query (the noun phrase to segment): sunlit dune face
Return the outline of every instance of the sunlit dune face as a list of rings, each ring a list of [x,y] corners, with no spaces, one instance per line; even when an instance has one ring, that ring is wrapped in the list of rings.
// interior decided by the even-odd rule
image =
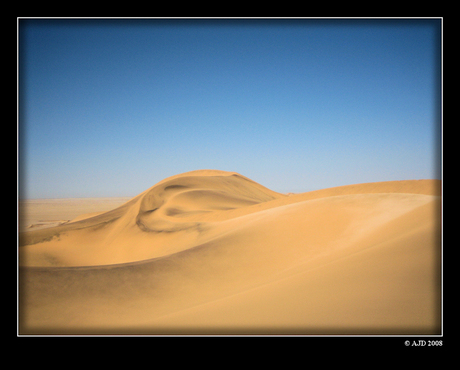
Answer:
[[[274,334],[434,334],[440,332],[440,207],[439,182],[428,180],[360,184],[290,195],[276,193],[236,173],[209,170],[191,172],[166,179],[116,208],[54,227],[28,231],[21,234],[20,260],[21,266],[21,330],[25,333],[77,333]]]

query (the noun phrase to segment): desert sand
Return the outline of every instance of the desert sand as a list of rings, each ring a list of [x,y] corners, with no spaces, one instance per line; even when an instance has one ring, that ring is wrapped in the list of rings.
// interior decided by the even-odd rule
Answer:
[[[52,226],[56,226],[85,217],[113,209],[131,199],[130,197],[106,197],[104,198],[71,198],[49,199],[33,199],[21,200],[19,203],[19,217],[21,222],[19,224],[20,231],[26,231],[32,229],[36,230]]]
[[[81,208],[83,215],[71,214],[68,206],[41,217],[39,209],[29,213],[30,204],[24,203],[23,215],[36,213],[22,224],[34,225],[19,234],[19,334],[229,334],[382,335],[441,334],[441,185],[439,180],[412,180],[359,184],[288,195],[277,193],[237,173],[213,170],[200,170],[177,175],[163,180],[132,199],[122,199],[109,210],[95,201]],[[43,221],[58,222],[57,226]]]

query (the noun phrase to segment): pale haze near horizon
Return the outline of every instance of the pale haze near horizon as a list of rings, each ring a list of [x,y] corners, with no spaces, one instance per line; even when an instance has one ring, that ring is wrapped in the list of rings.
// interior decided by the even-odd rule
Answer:
[[[440,20],[407,20],[403,21],[235,20],[47,20],[19,19],[19,158],[21,199],[49,198],[135,196],[166,177],[197,169],[216,169],[237,172],[278,192],[299,192],[363,182],[440,178]]]

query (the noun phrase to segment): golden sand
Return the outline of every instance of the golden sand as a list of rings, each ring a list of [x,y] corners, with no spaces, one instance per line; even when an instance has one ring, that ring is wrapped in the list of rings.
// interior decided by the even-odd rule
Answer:
[[[351,185],[291,195],[277,193],[237,173],[211,170],[189,172],[165,179],[132,199],[113,200],[112,207],[89,200],[77,210],[86,215],[76,216],[77,209],[56,200],[54,205],[44,205],[50,224],[40,223],[40,210],[29,203],[23,203],[24,214],[36,214],[28,220],[37,226],[20,233],[19,262],[19,334],[441,334],[441,215],[440,180],[410,180]]]

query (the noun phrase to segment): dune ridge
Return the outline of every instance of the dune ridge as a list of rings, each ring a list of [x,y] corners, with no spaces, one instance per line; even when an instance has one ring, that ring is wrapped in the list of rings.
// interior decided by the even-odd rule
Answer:
[[[351,185],[291,195],[277,193],[237,173],[213,170],[200,170],[177,175],[163,180],[115,209],[54,227],[21,233],[19,253],[21,293],[20,298],[20,329],[22,333],[175,334],[439,334],[441,329],[440,308],[441,220],[440,211],[440,180],[411,180]]]

